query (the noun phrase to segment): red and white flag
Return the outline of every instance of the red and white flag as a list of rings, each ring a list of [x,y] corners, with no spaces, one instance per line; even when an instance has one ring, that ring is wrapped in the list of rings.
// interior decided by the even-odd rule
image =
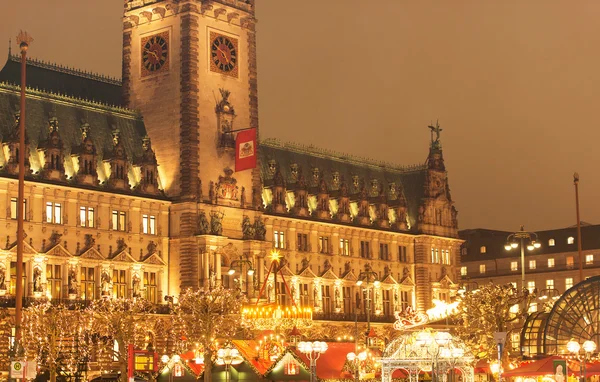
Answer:
[[[257,160],[256,157],[257,150],[256,133],[256,128],[239,131],[236,138],[236,147],[235,170],[237,172],[248,169],[252,169],[256,167]]]

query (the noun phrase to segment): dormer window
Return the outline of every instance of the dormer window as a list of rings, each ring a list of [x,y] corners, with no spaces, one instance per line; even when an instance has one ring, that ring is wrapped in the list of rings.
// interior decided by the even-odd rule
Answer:
[[[549,239],[548,244],[550,246],[555,246],[555,239]]]
[[[567,244],[574,244],[574,237],[569,237],[567,240]]]

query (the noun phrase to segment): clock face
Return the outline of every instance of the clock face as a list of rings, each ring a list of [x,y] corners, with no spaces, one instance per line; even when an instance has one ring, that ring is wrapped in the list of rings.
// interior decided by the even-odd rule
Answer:
[[[142,38],[141,47],[141,52],[142,76],[146,76],[151,74],[158,73],[168,70],[169,57],[168,31],[148,37]]]
[[[227,75],[238,78],[238,43],[237,39],[211,32],[210,37],[210,65],[211,71]]]

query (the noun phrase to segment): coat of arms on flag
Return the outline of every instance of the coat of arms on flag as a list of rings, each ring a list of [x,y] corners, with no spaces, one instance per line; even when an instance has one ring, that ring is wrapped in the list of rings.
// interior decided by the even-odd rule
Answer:
[[[243,130],[238,133],[236,139],[236,149],[235,168],[236,172],[254,168],[256,167],[256,129],[252,128],[252,129]]]

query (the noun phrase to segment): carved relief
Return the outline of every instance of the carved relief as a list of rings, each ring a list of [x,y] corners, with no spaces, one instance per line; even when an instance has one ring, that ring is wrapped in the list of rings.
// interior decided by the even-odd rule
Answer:
[[[227,200],[238,200],[238,191],[237,180],[232,177],[233,171],[229,168],[224,169],[225,176],[219,176],[219,180],[216,186],[216,191],[217,197]]]

